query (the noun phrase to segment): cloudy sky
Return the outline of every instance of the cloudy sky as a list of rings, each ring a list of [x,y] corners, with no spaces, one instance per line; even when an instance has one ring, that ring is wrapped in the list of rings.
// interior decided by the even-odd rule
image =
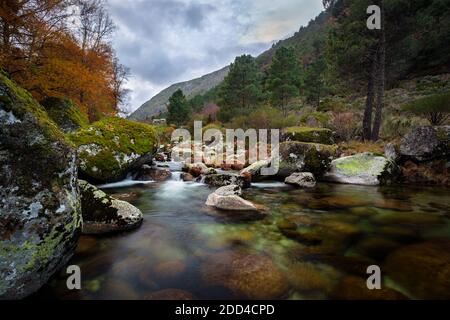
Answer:
[[[114,41],[114,46],[122,63],[131,69],[132,76],[127,86],[132,90],[128,109],[134,110],[160,91],[174,83],[192,79],[222,68],[232,62],[236,56],[243,54],[257,55],[269,48],[274,41],[288,37],[321,12],[322,0],[107,0],[110,13],[118,27]]]

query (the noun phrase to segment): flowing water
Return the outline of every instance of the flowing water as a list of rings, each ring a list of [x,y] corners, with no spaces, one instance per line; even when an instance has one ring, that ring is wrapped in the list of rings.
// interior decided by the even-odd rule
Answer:
[[[198,299],[264,298],[297,299],[319,299],[342,298],[342,292],[353,286],[350,298],[365,298],[366,268],[373,264],[382,266],[390,253],[412,244],[435,239],[450,238],[450,200],[447,189],[419,187],[369,187],[329,184],[321,184],[310,190],[297,189],[278,182],[261,182],[244,191],[243,197],[261,206],[264,214],[226,213],[204,206],[207,196],[215,190],[200,183],[187,183],[180,181],[178,167],[172,166],[173,178],[165,182],[133,185],[132,181],[108,186],[107,192],[131,202],[144,213],[144,222],[140,228],[132,232],[97,238],[83,235],[71,264],[80,265],[82,272],[82,291],[68,291],[66,287],[66,273],[61,273],[35,296],[40,298],[77,299],[142,299],[182,297],[188,294]],[[386,276],[383,280],[383,286],[394,288],[412,299],[411,295]],[[165,291],[163,296],[157,294],[166,289],[178,289]],[[343,280],[347,287],[342,291]]]

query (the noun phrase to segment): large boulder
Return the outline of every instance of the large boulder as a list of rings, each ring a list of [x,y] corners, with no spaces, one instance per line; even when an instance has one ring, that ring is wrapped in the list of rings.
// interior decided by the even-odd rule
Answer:
[[[143,165],[151,162],[157,149],[158,144],[156,132],[153,127],[146,124],[139,123],[120,118],[106,118],[69,135],[69,139],[76,145],[80,159],[79,167],[81,175],[85,178],[94,182],[113,182],[123,180],[131,170],[139,168]]]
[[[53,97],[46,99],[41,103],[45,108],[49,116],[59,127],[64,133],[68,133],[73,132],[79,129],[84,126],[87,126],[89,123],[87,116],[82,113],[71,100]]]
[[[83,220],[83,234],[104,234],[131,230],[139,227],[143,220],[143,216],[141,211],[127,202],[115,199],[109,196],[99,189],[83,180],[79,180],[79,184],[81,195],[81,204]]]
[[[411,160],[415,162],[424,162],[437,159],[450,159],[450,126],[433,127],[429,126],[415,128],[403,138],[400,144],[400,155],[403,161]]]
[[[384,272],[398,285],[415,298],[422,299],[450,299],[450,240],[436,240],[432,241],[413,245],[401,248],[389,255],[383,267]]]
[[[277,176],[285,178],[296,172],[312,172],[316,177],[320,177],[328,170],[332,160],[337,157],[337,146],[333,145],[327,145],[310,143],[296,142],[290,141],[292,142],[284,142],[280,144],[280,158],[279,169]]]
[[[370,153],[364,153],[352,156],[340,158],[332,161],[330,170],[325,174],[324,179],[328,181],[339,183],[348,184],[364,185],[373,186],[387,184],[394,182],[398,176],[398,168],[395,163],[382,156],[377,156]]]
[[[206,206],[211,206],[221,210],[234,211],[258,211],[254,204],[240,197],[241,193],[241,188],[237,185],[229,185],[217,189],[214,193],[210,194],[206,202]]]
[[[23,298],[36,291],[47,282],[50,277],[68,262],[74,252],[81,229],[81,214],[77,181],[76,154],[65,141],[63,134],[49,118],[44,109],[26,92],[0,73],[0,299],[18,299]]]
[[[298,127],[285,128],[282,138],[283,141],[291,141],[306,142],[313,143],[326,144],[330,145],[334,143],[333,138],[333,133],[330,129],[324,128],[299,127]]]
[[[172,177],[172,174],[170,170],[162,168],[154,167],[147,165],[143,165],[136,173],[134,179],[140,181],[153,181],[162,182],[167,180]]]

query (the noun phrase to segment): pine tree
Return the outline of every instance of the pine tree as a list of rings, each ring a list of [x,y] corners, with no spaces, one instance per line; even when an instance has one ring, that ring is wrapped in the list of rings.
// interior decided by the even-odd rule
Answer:
[[[269,70],[267,81],[266,85],[271,97],[272,102],[275,106],[280,107],[285,116],[287,113],[287,107],[290,100],[299,95],[300,77],[300,68],[293,48],[280,47],[276,52]]]
[[[249,55],[243,55],[236,58],[234,63],[231,65],[229,73],[225,79],[223,85],[219,94],[221,102],[221,111],[218,117],[223,121],[227,121],[237,115],[248,113],[250,108],[258,104],[262,97],[262,87],[261,83],[262,75],[253,57]]]
[[[168,119],[167,119],[170,124],[181,125],[185,123],[188,119],[190,115],[190,110],[189,105],[183,92],[180,88],[171,96],[169,100],[168,111]]]

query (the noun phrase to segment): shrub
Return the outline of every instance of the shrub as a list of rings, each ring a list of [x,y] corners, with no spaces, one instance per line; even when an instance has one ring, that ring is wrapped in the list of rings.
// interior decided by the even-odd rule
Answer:
[[[349,112],[342,113],[333,113],[333,116],[329,126],[334,132],[336,140],[339,141],[347,141],[353,139],[355,139],[359,136],[361,136],[361,119],[360,115],[355,113]]]
[[[414,101],[410,103],[403,106],[403,109],[418,115],[423,116],[433,125],[443,125],[450,119],[449,115],[450,111],[450,92],[428,96]]]

